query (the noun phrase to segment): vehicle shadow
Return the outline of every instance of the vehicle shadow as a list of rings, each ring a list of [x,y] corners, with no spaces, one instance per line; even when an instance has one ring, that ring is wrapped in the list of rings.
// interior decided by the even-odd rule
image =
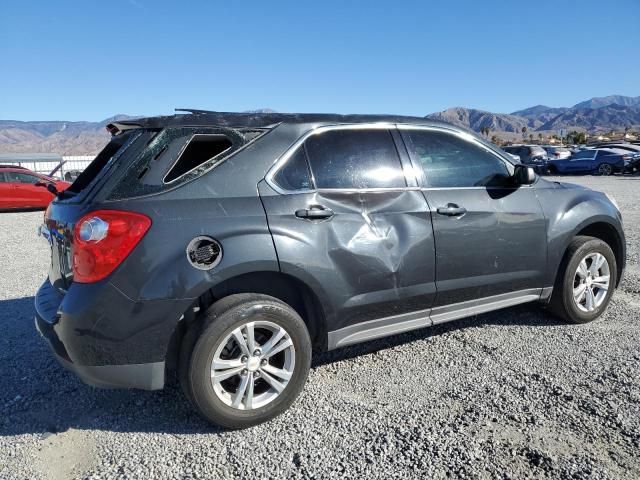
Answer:
[[[0,351],[0,361],[3,366],[0,372],[0,410],[0,436],[58,433],[73,429],[95,429],[117,432],[159,432],[178,435],[197,433],[221,433],[225,431],[206,422],[191,409],[175,378],[169,378],[165,390],[154,392],[131,390],[106,390],[89,387],[59,365],[52,355],[46,342],[36,331],[33,320],[34,316],[33,296],[0,301],[0,329],[5,333]],[[539,308],[525,305],[432,327],[315,355],[312,368],[370,353],[452,331],[491,324],[539,327],[561,324]]]

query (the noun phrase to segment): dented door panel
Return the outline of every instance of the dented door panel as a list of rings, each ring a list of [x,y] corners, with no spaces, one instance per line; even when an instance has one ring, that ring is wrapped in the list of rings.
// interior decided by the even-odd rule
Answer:
[[[424,197],[419,190],[403,189],[379,191],[324,191],[279,195],[263,181],[258,187],[267,213],[282,272],[298,277],[312,286],[324,285],[319,295],[324,307],[328,331],[368,320],[430,308],[435,296],[435,253],[431,217]],[[313,205],[325,207],[333,212],[333,217],[323,220],[312,220],[296,217],[295,212]]]

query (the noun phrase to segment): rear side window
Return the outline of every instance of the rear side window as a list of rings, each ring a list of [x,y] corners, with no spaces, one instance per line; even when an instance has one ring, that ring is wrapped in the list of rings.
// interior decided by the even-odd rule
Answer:
[[[301,147],[289,158],[284,166],[274,175],[273,179],[276,184],[285,190],[291,191],[312,189],[312,182],[304,147]]]
[[[227,158],[248,142],[243,131],[217,126],[181,127],[167,127],[157,132],[147,140],[143,148],[124,165],[105,184],[105,189],[109,190],[108,199],[128,198],[155,194],[177,186],[199,177]],[[253,134],[249,130],[246,135]]]
[[[332,130],[309,137],[305,142],[304,146],[317,188],[336,189],[397,188],[406,187],[406,183],[394,141],[389,131],[381,129],[361,130],[343,129],[345,130]]]
[[[193,136],[180,155],[175,163],[168,172],[164,180],[167,184],[180,177],[228,150],[232,147],[232,143],[226,136],[219,134],[200,134]]]
[[[452,188],[485,186],[502,184],[510,174],[505,164],[500,158],[476,144],[449,133],[424,130],[408,130],[403,133],[414,160],[423,171],[425,180],[425,186],[433,188]]]

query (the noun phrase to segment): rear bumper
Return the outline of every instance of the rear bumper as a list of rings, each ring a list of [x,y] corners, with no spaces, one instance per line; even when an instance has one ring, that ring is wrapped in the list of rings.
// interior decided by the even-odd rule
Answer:
[[[162,301],[134,302],[107,283],[86,285],[74,284],[64,296],[46,280],[35,295],[35,322],[37,330],[47,340],[57,359],[64,367],[78,375],[85,383],[102,388],[134,388],[152,390],[164,388],[165,360],[168,346],[180,316],[170,313],[182,307],[180,302]]]

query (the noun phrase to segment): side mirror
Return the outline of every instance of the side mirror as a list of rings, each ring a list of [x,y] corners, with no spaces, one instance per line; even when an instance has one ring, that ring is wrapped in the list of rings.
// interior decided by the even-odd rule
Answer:
[[[515,183],[519,185],[529,185],[535,182],[536,176],[535,172],[533,168],[525,165],[520,164],[516,164],[513,176]]]

